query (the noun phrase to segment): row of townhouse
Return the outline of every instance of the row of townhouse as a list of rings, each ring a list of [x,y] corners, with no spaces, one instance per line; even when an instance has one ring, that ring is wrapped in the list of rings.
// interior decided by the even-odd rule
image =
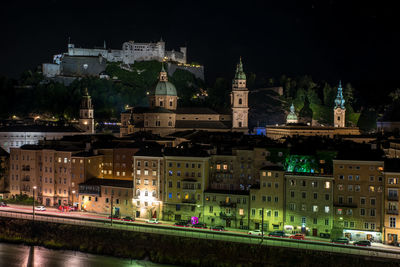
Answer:
[[[85,210],[107,214],[112,212],[127,216],[147,218],[152,217],[170,221],[191,220],[204,222],[208,224],[245,229],[261,229],[265,231],[282,230],[290,232],[302,232],[316,236],[346,236],[353,240],[366,239],[391,243],[397,242],[400,231],[399,219],[399,188],[400,164],[394,159],[385,162],[381,159],[338,158],[333,161],[333,174],[303,173],[287,172],[280,167],[271,163],[268,159],[271,152],[266,149],[233,149],[231,154],[213,155],[203,150],[193,149],[174,149],[126,147],[103,148],[87,151],[81,149],[69,150],[35,146],[24,146],[20,148],[11,150],[9,174],[11,195],[23,193],[33,196],[33,186],[37,187],[35,195],[44,205],[55,205],[74,204]],[[278,153],[277,157],[284,156]]]

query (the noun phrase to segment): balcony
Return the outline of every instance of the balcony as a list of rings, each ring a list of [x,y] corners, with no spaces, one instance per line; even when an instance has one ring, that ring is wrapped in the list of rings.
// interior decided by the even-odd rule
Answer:
[[[220,215],[221,219],[231,219],[235,218],[235,215],[233,214],[229,214],[231,213],[226,214],[225,212],[220,212]]]
[[[353,208],[357,208],[357,204],[355,203],[336,203],[338,202],[334,203],[334,206],[337,207],[342,207]]]
[[[182,203],[184,203],[195,204],[196,202],[196,200],[192,198],[188,198],[190,199],[182,199]]]
[[[388,195],[387,198],[389,201],[398,201],[399,199],[398,195]]]
[[[22,178],[22,181],[25,182],[29,182],[30,181],[30,177],[28,176],[26,176]]]
[[[399,210],[395,209],[389,209],[385,211],[387,212],[386,213],[390,215],[399,215]]]
[[[220,206],[225,207],[229,207],[236,208],[236,203],[223,201],[220,201]]]

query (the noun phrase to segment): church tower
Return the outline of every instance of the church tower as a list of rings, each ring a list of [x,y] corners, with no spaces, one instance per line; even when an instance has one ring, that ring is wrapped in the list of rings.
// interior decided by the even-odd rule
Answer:
[[[246,87],[246,76],[243,71],[243,67],[241,57],[239,63],[237,64],[235,76],[232,83],[231,101],[232,113],[232,130],[247,132],[248,130],[248,109],[249,111],[248,104],[248,90]]]
[[[339,127],[344,128],[345,126],[345,112],[346,110],[344,105],[345,103],[345,101],[343,97],[343,93],[342,91],[341,80],[339,83],[337,94],[335,101],[334,114],[334,127]]]
[[[85,88],[83,97],[81,102],[80,111],[79,123],[79,127],[83,130],[88,134],[93,134],[95,133],[94,122],[94,111],[91,98],[88,92],[87,88]]]

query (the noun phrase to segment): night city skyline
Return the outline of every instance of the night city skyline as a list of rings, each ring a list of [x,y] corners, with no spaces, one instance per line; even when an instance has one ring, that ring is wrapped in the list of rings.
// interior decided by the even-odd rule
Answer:
[[[273,1],[97,1],[37,1],[5,2],[0,12],[3,57],[0,63],[0,266],[14,267],[25,266],[113,266],[300,266],[370,266],[377,267],[400,266],[400,79],[398,75],[400,37],[396,7],[384,3],[362,4],[339,0]]]
[[[0,71],[2,75],[17,77],[27,69],[33,69],[42,62],[49,62],[53,54],[65,51],[69,36],[75,44],[84,47],[102,46],[105,39],[109,48],[119,49],[122,42],[130,40],[157,41],[162,37],[166,40],[171,49],[187,43],[189,60],[199,62],[206,66],[207,79],[211,81],[220,76],[230,78],[231,67],[238,56],[242,56],[247,63],[247,71],[266,76],[278,78],[283,74],[291,76],[300,75],[309,75],[318,80],[326,80],[331,83],[336,82],[340,79],[351,83],[372,101],[373,91],[380,90],[387,92],[399,87],[400,82],[396,75],[396,63],[400,56],[396,48],[400,42],[394,9],[389,5],[364,3],[360,5],[346,1],[301,1],[283,1],[278,4],[258,1],[239,5],[200,3],[185,4],[173,1],[155,8],[143,2],[123,3],[117,1],[105,9],[106,1],[86,2],[71,1],[67,6],[61,1],[52,1],[33,4],[27,1],[7,3],[2,15],[3,35],[2,50],[6,51]],[[135,12],[139,10],[151,10],[151,12]]]

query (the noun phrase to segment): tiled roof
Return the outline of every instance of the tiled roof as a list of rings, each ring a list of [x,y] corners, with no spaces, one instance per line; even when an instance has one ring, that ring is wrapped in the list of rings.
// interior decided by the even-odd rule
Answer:
[[[177,120],[176,123],[175,128],[186,129],[230,129],[231,127],[231,122],[227,121],[216,121],[190,120]]]

